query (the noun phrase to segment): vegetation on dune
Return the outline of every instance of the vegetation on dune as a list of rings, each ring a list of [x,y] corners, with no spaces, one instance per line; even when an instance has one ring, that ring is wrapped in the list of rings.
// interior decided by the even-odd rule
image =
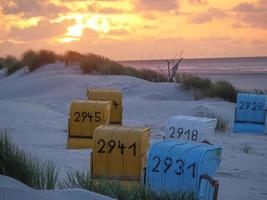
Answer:
[[[227,126],[228,126],[226,121],[221,117],[217,117],[217,121],[216,130],[218,130],[222,132],[225,132],[227,130]]]
[[[209,97],[211,98],[216,97],[221,98],[227,101],[234,102],[236,102],[237,95],[239,91],[229,82],[227,81],[219,81],[213,82],[209,79],[205,78],[201,78],[197,76],[190,74],[189,74],[183,73],[185,74],[177,75],[176,81],[180,83],[183,88],[188,90],[190,89],[194,89],[195,91],[195,99],[201,99]]]
[[[6,68],[7,70],[8,75],[9,75],[13,73],[19,69],[23,66],[22,62],[15,57],[10,55],[6,56],[5,58],[1,58],[0,61],[0,68]]]
[[[83,55],[78,52],[74,51],[68,51],[62,55],[60,59],[60,60],[64,61],[67,66],[78,63],[78,64],[82,62],[85,56]]]
[[[80,66],[83,73],[90,73],[95,72],[104,75],[125,75],[132,76],[146,80],[156,82],[162,82],[167,81],[167,77],[163,75],[152,70],[145,69],[141,70],[138,70],[132,67],[127,67],[120,64],[107,58],[97,55],[91,54],[87,54],[83,60],[82,61]]]
[[[80,68],[84,74],[88,74],[93,73],[103,75],[124,75],[131,76],[153,82],[168,82],[168,77],[166,74],[157,72],[149,69],[144,69],[138,70],[132,67],[127,67],[100,55],[92,54],[93,53],[84,54],[74,51],[68,51],[61,55],[49,50],[41,50],[37,51],[31,50],[27,50],[22,55],[21,60],[13,56],[7,56],[4,58],[0,58],[0,68],[7,68],[8,76],[24,66],[28,66],[30,73],[44,65],[60,61],[64,62],[67,67],[74,64],[80,65]],[[195,99],[211,98],[218,97],[231,102],[235,102],[237,97],[237,92],[247,92],[261,94],[266,94],[267,91],[258,90],[252,91],[243,91],[236,89],[229,81],[219,81],[213,82],[209,79],[199,77],[195,75],[183,73],[185,74],[176,74],[176,81],[181,83],[182,87],[188,90],[193,88]]]
[[[82,188],[91,191],[96,192],[120,200],[196,200],[194,194],[190,193],[171,193],[163,192],[159,194],[152,191],[138,184],[133,184],[125,186],[120,183],[119,181],[103,179],[99,179],[96,181],[91,178],[88,172],[73,171],[69,171],[68,174],[67,179],[62,186],[66,188]]]
[[[60,61],[64,62],[66,66],[76,64],[80,65],[82,72],[86,74],[95,73],[103,75],[126,75],[135,77],[150,81],[157,82],[162,82],[167,81],[167,77],[160,73],[148,69],[138,70],[134,68],[124,66],[120,64],[105,57],[98,55],[89,53],[87,54],[82,54],[78,52],[74,51],[68,51],[61,55],[57,54],[52,51],[48,50],[41,50],[37,51],[31,50],[26,50],[22,55],[20,60],[12,56],[10,56],[4,59],[0,59],[0,68],[6,67],[8,70],[8,76],[24,66],[28,66],[30,72],[35,70],[46,64],[55,63],[56,61]]]
[[[178,74],[177,77],[178,82],[182,83],[182,86],[186,89],[196,88],[201,89],[206,89],[211,87],[212,83],[210,79],[202,78],[201,78],[197,76],[191,75],[193,74],[188,74],[184,73],[181,78]]]
[[[10,138],[5,132],[0,135],[0,174],[12,177],[26,184],[27,185],[37,189],[53,189],[56,187],[58,174],[52,162],[42,162],[34,158],[30,155],[21,150],[15,145],[12,142]]]
[[[4,58],[2,57],[0,57],[0,69],[4,68],[5,67],[4,64]]]
[[[227,130],[228,126],[228,124],[226,120],[220,116],[216,115],[213,113],[207,113],[199,112],[194,116],[202,117],[215,118],[217,119],[217,123],[215,129],[215,130],[219,131],[224,132]]]
[[[42,50],[36,51],[32,50],[28,50],[22,54],[22,62],[24,66],[28,66],[29,67],[29,71],[31,72],[37,69],[46,64],[48,64],[53,63],[57,61],[59,57],[57,54],[52,51],[48,50]]]

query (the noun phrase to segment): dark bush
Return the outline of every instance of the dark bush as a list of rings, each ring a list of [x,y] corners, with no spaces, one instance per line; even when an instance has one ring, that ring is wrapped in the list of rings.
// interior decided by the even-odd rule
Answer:
[[[138,71],[140,78],[142,78],[142,79],[154,82],[165,82],[167,81],[167,77],[162,74],[159,73],[155,71],[147,69],[143,69],[143,70]]]
[[[4,68],[4,58],[0,57],[0,69]]]
[[[212,84],[211,80],[204,78],[200,78],[200,77],[189,74],[183,74],[182,77],[183,77],[182,79],[183,83],[182,84],[185,89],[195,88],[202,89],[208,88],[211,87],[211,82]]]
[[[46,50],[35,51],[31,50],[27,50],[22,56],[22,60],[23,64],[27,65],[29,67],[29,71],[31,72],[39,68],[43,65],[53,63],[58,59],[58,55],[52,51]]]
[[[22,63],[26,66],[28,66],[30,71],[33,71],[33,69],[37,68],[38,62],[37,56],[38,58],[37,52],[36,52],[33,50],[28,50],[26,51],[22,54]]]
[[[216,81],[214,85],[214,90],[213,88],[214,94],[214,95],[224,99],[231,102],[235,102],[237,97],[237,91],[233,85],[230,82],[226,81]]]
[[[52,51],[48,50],[39,50],[37,56],[38,54],[38,59],[39,67],[43,65],[52,63],[56,62],[57,58],[57,54]]]
[[[4,68],[5,66],[7,69],[8,76],[9,75],[10,75],[18,70],[23,67],[23,66],[22,62],[17,59],[16,57],[9,55],[10,56],[6,56],[3,60],[2,62],[4,63],[2,63]]]
[[[72,51],[67,51],[62,57],[62,61],[64,61],[67,66],[77,63],[81,63],[85,57],[85,56],[79,53],[80,52]]]
[[[85,56],[82,61],[80,65],[80,67],[83,73],[87,73],[86,74],[94,72],[98,72],[101,66],[101,63],[103,63],[103,61],[101,57],[96,55],[90,54],[89,54]]]
[[[181,84],[185,89],[189,89],[191,88],[196,89],[195,93],[195,97],[196,99],[200,99],[208,97],[218,97],[223,99],[227,101],[234,102],[236,101],[238,91],[237,90],[230,82],[226,81],[217,81],[214,83],[209,79],[205,78],[201,78],[197,76],[189,74],[182,74],[182,76],[178,76]]]
[[[137,70],[137,69],[131,67],[127,67],[120,64],[107,58],[97,55],[91,54],[87,54],[83,59],[80,66],[83,73],[90,73],[95,72],[99,74],[108,75],[123,75],[132,76],[146,80],[151,81],[158,82],[162,82],[167,81],[167,77],[163,75],[152,70],[145,69],[141,70]]]

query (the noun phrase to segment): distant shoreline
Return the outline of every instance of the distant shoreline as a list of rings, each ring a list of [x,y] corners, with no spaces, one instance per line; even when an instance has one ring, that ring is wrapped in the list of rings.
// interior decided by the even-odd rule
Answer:
[[[249,57],[251,56],[246,57],[248,56],[242,57],[211,57],[195,58],[184,58],[184,60],[208,60],[206,59],[212,60],[229,59],[259,59],[264,58],[262,59],[267,59],[267,55],[265,56],[253,56]],[[115,60],[115,61],[120,63],[121,62],[137,62],[141,61],[139,62],[154,61],[162,61],[171,60],[175,60],[175,58],[156,58],[154,59],[136,59],[130,60],[132,59],[126,60]]]
[[[185,59],[181,62],[177,72],[182,72],[196,74],[200,75],[203,74],[213,74],[228,75],[235,74],[246,75],[257,74],[261,75],[263,74],[267,75],[267,57],[230,57],[226,58],[203,58]],[[162,59],[160,60],[151,60],[121,61],[117,62],[123,65],[133,67],[137,69],[149,69],[154,71],[167,73],[167,59]],[[175,65],[172,59],[170,66]]]

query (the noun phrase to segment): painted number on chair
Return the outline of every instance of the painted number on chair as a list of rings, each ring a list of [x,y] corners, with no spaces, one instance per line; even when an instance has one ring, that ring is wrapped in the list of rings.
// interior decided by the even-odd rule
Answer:
[[[101,120],[101,113],[99,112],[89,113],[91,112],[75,112],[74,115],[75,116],[74,119],[75,117],[74,121],[77,122],[82,122],[86,121],[93,122],[91,121],[100,122]]]
[[[161,172],[166,173],[171,170],[178,176],[179,176],[183,175],[186,171],[186,170],[190,171],[191,176],[194,178],[195,178],[196,174],[196,169],[197,165],[196,162],[194,162],[188,165],[185,164],[185,160],[181,159],[174,159],[170,157],[165,157],[162,161],[160,157],[156,155],[156,156],[153,157],[153,165],[152,172],[156,172],[157,173]],[[173,166],[174,164],[174,168],[170,168]]]
[[[264,107],[263,103],[252,102],[248,101],[240,101],[239,104],[239,109],[242,110],[250,110],[250,109],[255,111],[258,110],[256,111],[261,111],[265,108]]]
[[[103,139],[99,139],[97,142],[97,143],[99,146],[97,152],[100,153],[112,153],[112,151],[116,148],[120,149],[120,154],[123,155],[124,155],[125,149],[128,149],[132,151],[132,155],[135,156],[136,156],[136,149],[137,143],[135,142],[128,146],[124,144],[119,140],[117,141],[112,139],[107,141],[106,141]],[[106,147],[108,148],[105,148]]]
[[[185,129],[181,127],[178,128],[174,127],[170,127],[169,130],[170,134],[170,138],[176,138],[176,134],[178,139],[179,139],[184,135],[186,135],[188,140],[197,141],[198,139],[198,131],[195,129]]]

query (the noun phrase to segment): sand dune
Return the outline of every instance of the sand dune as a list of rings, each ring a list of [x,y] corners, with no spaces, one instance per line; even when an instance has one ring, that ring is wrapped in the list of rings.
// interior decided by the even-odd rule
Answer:
[[[220,184],[219,199],[235,200],[239,199],[250,200],[267,199],[267,153],[267,139],[266,135],[244,134],[235,134],[231,133],[233,122],[235,104],[218,99],[207,99],[194,101],[191,93],[182,89],[178,85],[170,83],[153,83],[132,77],[124,76],[112,76],[82,75],[77,67],[66,67],[60,62],[43,67],[32,73],[27,73],[21,70],[10,76],[0,80],[0,128],[9,130],[15,142],[23,149],[42,159],[53,160],[60,171],[60,177],[64,179],[66,169],[89,169],[89,160],[90,150],[66,150],[68,112],[71,101],[77,99],[86,99],[86,89],[98,87],[122,89],[124,97],[124,124],[150,126],[153,132],[151,142],[160,138],[164,130],[164,125],[168,117],[174,115],[213,115],[222,117],[228,124],[228,131],[224,133],[216,133],[212,142],[223,148],[222,162],[217,174]],[[249,154],[242,153],[241,146],[247,142],[253,147],[253,152]]]

